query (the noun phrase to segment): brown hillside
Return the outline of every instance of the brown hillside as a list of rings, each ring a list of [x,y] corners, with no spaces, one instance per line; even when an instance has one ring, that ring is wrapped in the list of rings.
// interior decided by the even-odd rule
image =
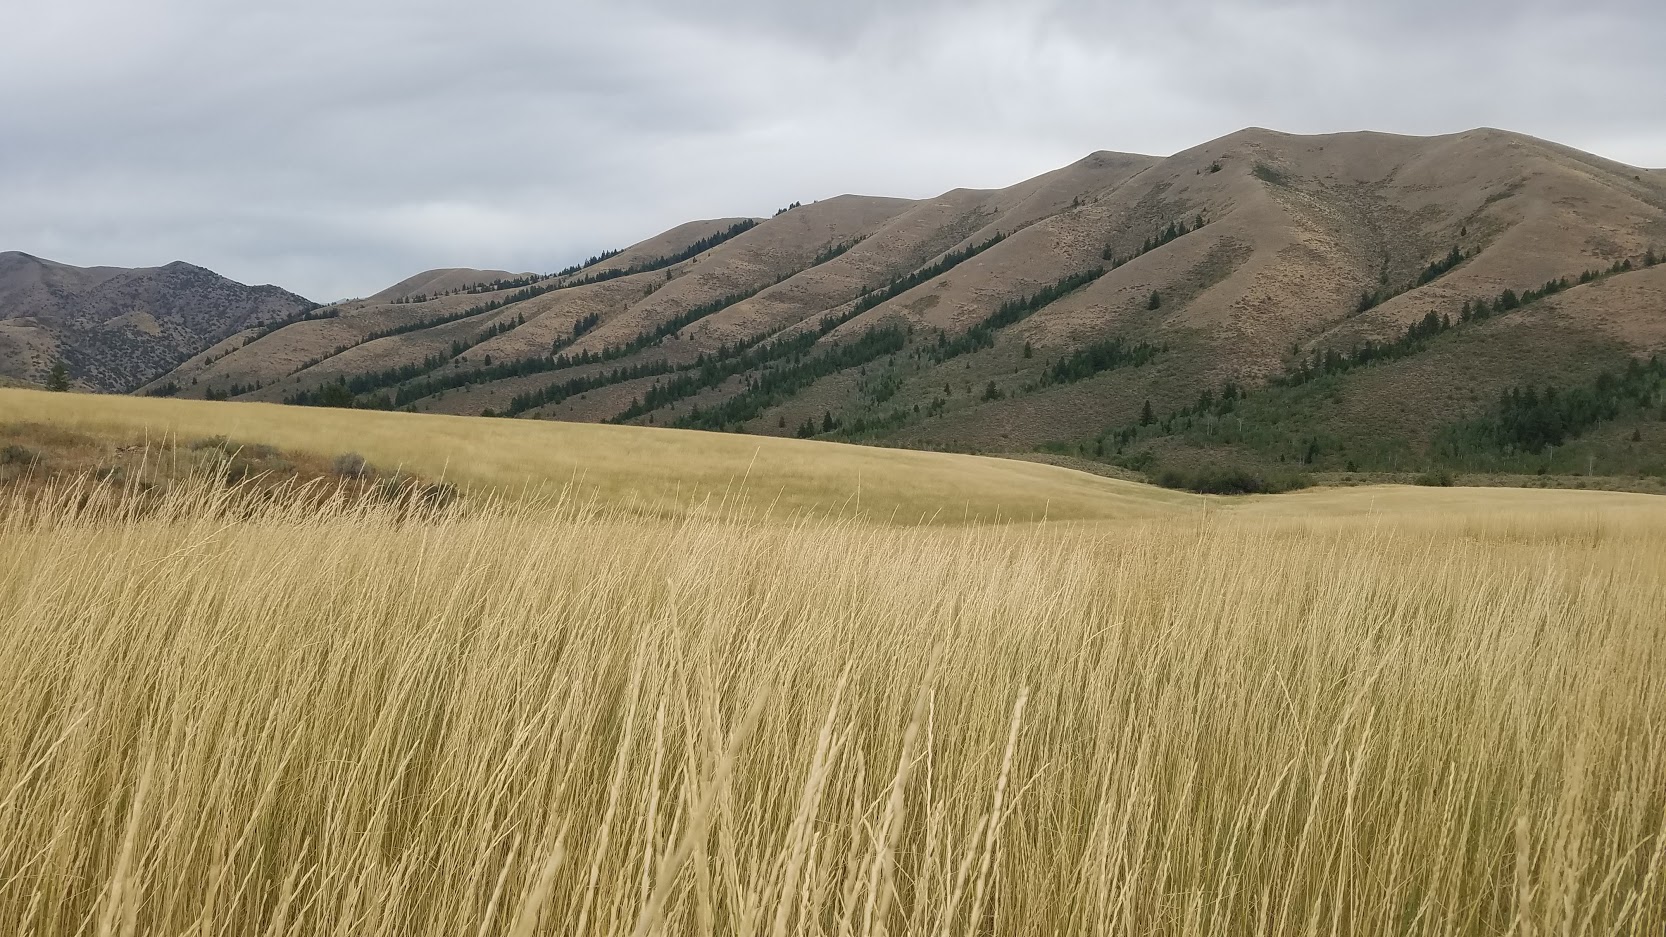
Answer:
[[[803,432],[918,446],[1016,452],[1059,443],[1078,448],[1152,410],[1175,413],[1224,383],[1254,390],[1315,354],[1396,341],[1431,312],[1455,323],[1465,302],[1627,264],[1666,252],[1666,173],[1629,167],[1534,138],[1488,128],[1432,138],[1370,133],[1298,136],[1251,128],[1164,158],[1104,152],[1002,190],[955,189],[921,202],[846,196],[792,209],[676,263],[678,249],[733,230],[737,218],[688,224],[642,243],[534,296],[505,292],[403,304],[347,303],[336,319],[293,324],[173,381],[196,377],[191,394],[232,387],[254,400],[301,399],[351,381],[360,405],[578,420],[614,420],[779,434]],[[1439,340],[1444,351],[1371,373],[1376,393],[1414,393],[1433,369],[1460,366],[1456,348],[1484,363],[1517,341],[1554,342],[1569,353],[1560,377],[1575,381],[1662,346],[1658,271],[1641,271],[1588,284],[1503,319]],[[1425,421],[1455,420],[1483,410],[1522,370],[1477,364],[1461,395],[1435,395]],[[990,317],[1072,276],[1090,281],[996,321]],[[1383,425],[1410,446],[1433,437],[1390,420]],[[1114,341],[1121,352],[1144,347],[1138,362],[1101,354]],[[1313,402],[1299,418],[1319,427],[1326,404]],[[489,301],[508,304],[454,321],[440,322]],[[1544,316],[1561,316],[1554,328],[1534,328]]]
[[[498,281],[536,276],[525,272],[518,274],[500,270],[483,270],[468,268],[441,268],[423,272],[400,282],[367,298],[370,302],[389,303],[418,296],[436,297],[452,291],[487,285]]]
[[[0,252],[0,373],[38,383],[43,380],[56,360],[63,359],[76,386],[100,391],[127,391],[178,364],[181,360],[247,328],[273,322],[312,307],[310,301],[272,286],[245,286],[198,267],[179,262],[156,268],[73,267],[17,252]]]
[[[519,286],[490,292],[437,295],[420,302],[398,302],[399,297],[447,283],[450,289],[464,288],[481,274],[494,281],[497,271],[431,271],[406,280],[371,298],[341,303],[322,311],[332,317],[296,323],[271,334],[253,337],[246,349],[240,345],[224,356],[205,354],[146,384],[144,393],[173,387],[180,396],[203,397],[213,390],[252,400],[281,401],[285,396],[313,389],[345,375],[420,362],[433,353],[448,351],[453,341],[471,337],[500,318],[489,311],[458,320],[458,315],[514,296]],[[537,350],[547,350],[556,334],[570,334],[575,320],[587,314],[607,315],[624,307],[627,297],[642,289],[642,275],[546,293],[522,303],[511,316],[525,316],[527,331],[519,340],[535,339]],[[676,253],[744,218],[690,223],[629,248],[617,256],[562,281],[545,279],[539,285],[581,282],[583,278],[630,263]],[[450,320],[379,339],[376,335],[436,320]]]

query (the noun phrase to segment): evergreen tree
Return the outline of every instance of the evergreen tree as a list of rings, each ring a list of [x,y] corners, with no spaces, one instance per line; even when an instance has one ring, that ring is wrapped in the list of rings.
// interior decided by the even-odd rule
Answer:
[[[70,387],[66,366],[63,361],[59,360],[54,363],[49,374],[45,387],[47,391],[66,392]]]
[[[317,405],[327,407],[352,408],[354,404],[354,395],[346,386],[344,378],[321,387],[317,392]]]
[[[831,433],[836,427],[836,425],[830,411],[824,411],[824,415],[821,430],[824,433]]]
[[[1161,298],[1159,292],[1153,290],[1149,296],[1146,309],[1151,310],[1158,310],[1161,305]]]
[[[1153,410],[1150,401],[1146,400],[1143,406],[1140,418],[1140,425],[1145,426],[1151,425],[1155,420]]]

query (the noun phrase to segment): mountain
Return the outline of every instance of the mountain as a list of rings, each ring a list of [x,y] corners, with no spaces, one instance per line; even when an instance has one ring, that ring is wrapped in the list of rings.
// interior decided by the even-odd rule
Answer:
[[[1666,266],[1653,265],[1666,242],[1666,173],[1630,167],[1535,138],[1488,128],[1435,138],[1359,133],[1304,137],[1251,128],[1165,158],[1105,152],[1003,190],[955,190],[921,201],[845,196],[793,207],[771,218],[698,221],[561,275],[517,277],[415,302],[411,281],[376,297],[330,307],[219,355],[195,357],[145,389],[200,396],[692,427],[986,452],[1039,453],[1184,484],[1226,473],[1462,471],[1509,474],[1666,474],[1661,367],[1646,364],[1666,343]]]
[[[75,267],[16,252],[0,252],[0,375],[42,383],[57,360],[63,360],[75,385],[94,390],[127,391],[220,343],[254,338],[256,328],[274,323],[314,307],[312,302],[273,286],[245,286],[202,268],[178,261],[158,268]]]
[[[469,268],[441,268],[423,272],[400,282],[370,297],[370,301],[386,303],[420,301],[479,288],[498,285],[510,281],[538,277],[534,274],[526,273],[517,274],[499,270],[481,270]]]

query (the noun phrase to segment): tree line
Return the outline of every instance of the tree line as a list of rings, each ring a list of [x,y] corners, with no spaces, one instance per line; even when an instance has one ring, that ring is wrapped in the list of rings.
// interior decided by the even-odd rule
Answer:
[[[1164,347],[1144,342],[1130,343],[1120,338],[1113,338],[1088,345],[1060,358],[1043,371],[1042,385],[1073,383],[1106,371],[1129,367],[1142,367],[1163,351]]]
[[[335,318],[340,315],[340,309],[336,307],[321,307],[313,304],[311,307],[300,312],[291,314],[261,327],[252,340],[257,340],[272,334],[285,327],[302,322]]]
[[[692,367],[685,369],[675,380],[659,383],[610,422],[624,422],[723,383],[732,377],[785,361],[790,368],[806,355],[819,340],[859,314],[854,309],[837,316],[824,316],[813,331],[807,330],[790,336],[767,340],[763,337],[722,346],[712,355],[701,354]]]
[[[940,363],[961,355],[993,346],[996,332],[1026,319],[1041,309],[1101,278],[1106,271],[1102,266],[1090,270],[1069,275],[1033,294],[1004,302],[998,309],[964,333],[950,340],[940,331],[938,342],[932,353],[935,363]]]
[[[572,265],[557,272],[554,276],[563,278],[570,276],[624,253],[624,248],[604,251],[587,259],[581,263]]]
[[[1616,419],[1629,409],[1643,410],[1661,405],[1666,388],[1666,363],[1656,354],[1645,362],[1633,357],[1619,374],[1604,370],[1585,385],[1568,388],[1529,385],[1513,387],[1503,392],[1490,413],[1480,418],[1445,428],[1437,447],[1455,459],[1480,451],[1503,454],[1516,453],[1536,454],[1578,437],[1603,422]]]
[[[619,421],[634,419],[766,364],[803,355],[818,339],[859,315],[904,292],[939,275],[1004,240],[1004,235],[998,232],[985,241],[945,255],[937,261],[903,276],[893,277],[887,286],[864,293],[844,314],[823,316],[815,331],[770,342],[764,337],[722,346],[709,356],[703,352],[692,366],[676,369],[679,377],[658,383],[612,420]],[[719,301],[724,308],[757,292],[744,295],[737,294]],[[661,336],[671,334],[695,319],[665,330]],[[517,410],[512,407],[510,412],[517,413],[533,407]]]
[[[1422,351],[1433,338],[1456,327],[1514,311],[1566,290],[1577,284],[1585,284],[1636,269],[1631,261],[1627,259],[1615,263],[1605,270],[1587,270],[1576,278],[1564,277],[1548,281],[1540,287],[1518,293],[1511,289],[1504,289],[1495,297],[1464,301],[1456,323],[1448,315],[1430,311],[1420,320],[1412,324],[1396,339],[1381,343],[1367,340],[1345,351],[1314,349],[1311,354],[1288,366],[1285,374],[1271,381],[1276,385],[1296,386],[1325,375],[1338,373],[1373,363],[1397,359]]]
[[[753,219],[744,219],[720,231],[697,240],[679,251],[650,260],[611,270],[603,271],[563,283],[560,288],[575,288],[666,268],[690,259],[742,234],[757,226],[759,222]]]
[[[1467,253],[1455,244],[1450,252],[1444,257],[1430,262],[1422,271],[1413,284],[1396,289],[1384,288],[1372,291],[1363,291],[1355,309],[1355,314],[1361,314],[1397,296],[1416,288],[1429,284],[1452,270],[1474,255],[1474,251]],[[1387,283],[1386,261],[1382,280]]]
[[[1209,222],[1200,212],[1189,226],[1184,219],[1172,221],[1156,234],[1144,240],[1138,250],[1125,257],[1119,256],[1111,245],[1107,245],[1102,252],[1102,259],[1109,262],[1110,269],[1115,269],[1203,227]]]
[[[987,250],[1004,240],[1005,234],[998,232],[986,241],[945,254],[941,259],[905,275],[894,277],[885,286],[866,292],[856,300],[854,310],[856,314],[867,311],[947,272],[967,260]]]
[[[778,367],[764,369],[748,379],[746,388],[707,409],[694,408],[677,422],[677,426],[720,430],[754,419],[765,410],[825,377],[901,351],[906,347],[908,335],[903,327],[892,325],[865,329],[853,342],[833,344],[822,352],[790,361]]]

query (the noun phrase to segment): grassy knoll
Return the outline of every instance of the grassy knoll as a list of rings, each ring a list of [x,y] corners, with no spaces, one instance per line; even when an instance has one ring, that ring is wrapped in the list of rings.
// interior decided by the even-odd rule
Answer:
[[[584,495],[646,513],[680,514],[699,503],[726,504],[730,509],[790,516],[819,511],[912,522],[931,517],[939,521],[1122,518],[1156,515],[1197,501],[1194,497],[1029,462],[679,430],[182,400],[0,390],[0,424],[35,423],[131,443],[145,439],[222,437],[325,457],[356,451],[375,467],[446,480],[476,491],[550,494],[572,485]]]
[[[1111,520],[1182,516],[1205,511],[1204,498],[1034,462],[798,440],[651,428],[167,399],[48,393],[0,389],[0,448],[13,443],[58,459],[75,471],[92,473],[154,457],[130,448],[146,443],[199,454],[185,469],[201,469],[202,455],[247,446],[239,455],[254,472],[274,470],[273,460],[251,459],[251,453],[273,453],[303,478],[324,476],[337,456],[356,452],[383,475],[400,471],[428,481],[446,480],[477,496],[488,491],[523,498],[569,493],[641,514],[672,516],[711,512],[790,519],[812,514],[854,516],[908,524],[1040,520]],[[1268,498],[1208,499],[1208,510],[1320,515],[1463,510],[1540,511],[1553,507],[1623,510],[1662,503],[1647,495],[1576,491],[1555,492],[1465,488],[1442,490],[1376,485],[1326,489]],[[0,465],[0,482],[25,470],[25,465]]]

